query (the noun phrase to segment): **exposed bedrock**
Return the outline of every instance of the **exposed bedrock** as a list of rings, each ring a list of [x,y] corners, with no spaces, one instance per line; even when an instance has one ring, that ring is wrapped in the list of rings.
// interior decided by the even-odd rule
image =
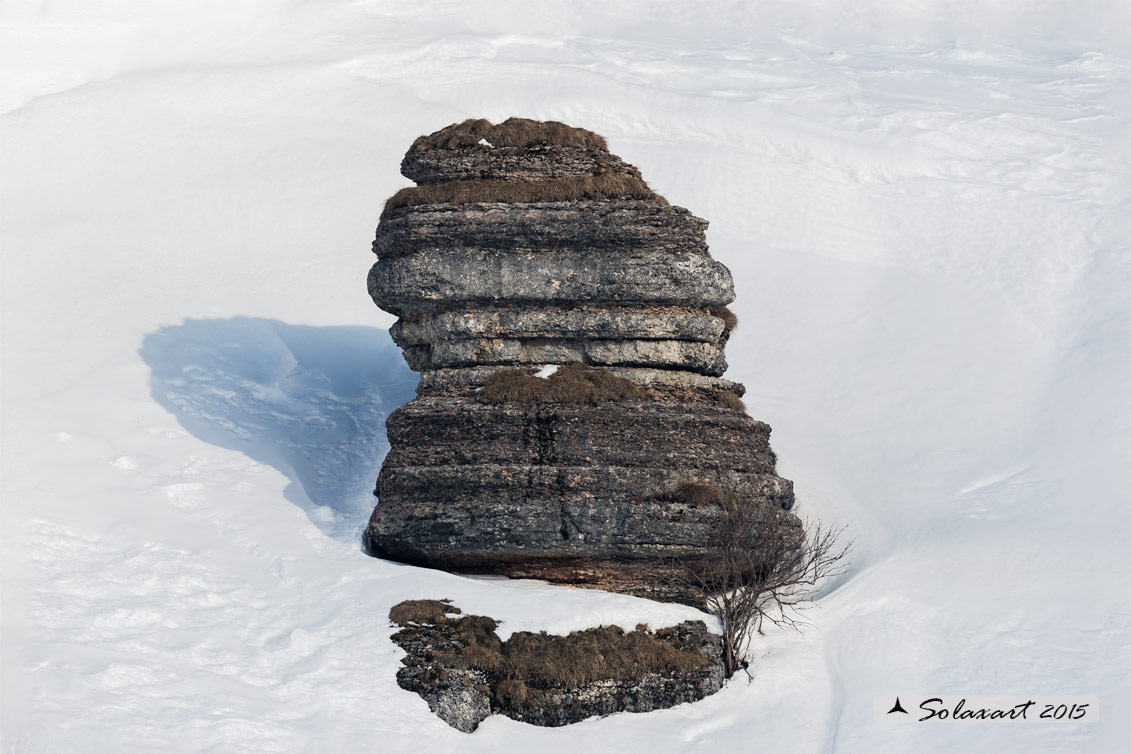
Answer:
[[[575,362],[606,366],[647,366],[686,370],[720,376],[727,368],[722,349],[727,335],[723,321],[700,310],[672,307],[653,307],[648,309],[590,308],[480,309],[415,313],[398,321],[391,330],[394,340],[405,349],[405,356],[411,366],[419,371],[438,368],[483,365],[526,365]]]
[[[730,270],[710,256],[705,237],[706,222],[651,192],[636,169],[610,153],[600,135],[559,124],[514,119],[500,125],[471,120],[416,139],[401,170],[419,184],[390,198],[377,231],[368,288],[377,305],[401,318],[390,330],[412,368],[422,373],[417,398],[396,411],[387,422],[390,446],[377,485],[378,501],[365,536],[374,554],[436,568],[536,578],[690,603],[696,596],[671,585],[678,562],[713,556],[707,547],[724,498],[781,512],[793,504],[792,483],[776,475],[768,426],[745,415],[742,385],[721,378],[734,315],[725,308],[735,297]],[[564,365],[546,380],[532,376],[546,365]],[[688,498],[681,488],[710,492]]]
[[[721,345],[726,329],[722,320],[701,310],[680,307],[622,308],[604,306],[596,307],[517,309],[471,309],[414,313],[398,320],[389,331],[397,344],[403,347],[423,345],[439,340],[507,337],[529,339],[537,338],[615,340],[629,339],[690,341]]]
[[[704,233],[708,223],[685,209],[652,200],[609,200],[527,203],[429,204],[399,208],[381,222],[372,249],[382,259],[431,249],[470,248],[509,250],[538,250],[569,249],[581,251],[620,250],[677,251],[709,256]]]
[[[608,173],[627,175],[640,178],[639,170],[603,149],[591,149],[583,147],[541,145],[527,148],[495,146],[477,143],[457,149],[419,149],[414,147],[407,152],[401,164],[401,174],[419,184],[436,183],[455,180],[487,180],[540,181]]]
[[[623,175],[639,179],[640,171],[609,152],[604,138],[592,132],[555,122],[541,122],[512,117],[498,126],[482,119],[470,119],[418,138],[412,144],[401,163],[401,173],[420,185],[458,180],[499,180],[520,182],[541,181],[605,174]]]
[[[775,459],[769,445],[769,426],[735,410],[660,400],[608,402],[599,407],[548,404],[536,408],[514,404],[482,405],[472,398],[425,395],[397,409],[386,422],[391,448],[385,462],[389,467],[485,464],[643,467],[660,467],[671,473],[694,476],[699,469],[773,474]],[[645,497],[655,490],[640,490],[637,497]]]
[[[644,388],[686,403],[695,402],[704,395],[726,392],[739,397],[745,394],[745,388],[742,384],[718,377],[707,376],[685,371],[647,368],[611,367],[607,370],[612,374],[627,379]],[[473,391],[483,385],[486,379],[498,371],[498,367],[472,367],[468,368],[441,368],[422,372],[418,388],[418,395],[433,395],[442,393],[466,396],[469,389]]]
[[[404,354],[410,367],[418,371],[442,367],[456,367],[478,365],[507,365],[557,364],[575,362],[601,366],[648,366],[688,370],[710,375],[720,375],[727,369],[722,350],[710,344],[669,340],[602,340],[547,338],[514,339],[510,338],[481,338],[476,339],[440,340],[431,345],[405,347]]]
[[[692,480],[785,508],[793,503],[792,483],[774,474],[775,458],[769,446],[769,427],[736,410],[660,400],[613,402],[591,406],[546,405],[535,408],[512,404],[481,405],[472,398],[426,394],[394,412],[387,424],[391,447],[376,488],[385,514],[374,517],[369,530],[371,544],[388,558],[455,571],[486,572],[607,588],[655,598],[694,603],[694,595],[671,583],[675,558],[694,558],[706,546],[720,509],[671,499],[679,483]]]
[[[640,251],[628,254],[565,250],[541,251],[503,251],[491,249],[456,248],[423,251],[404,257],[384,258],[371,268],[367,288],[378,306],[399,316],[411,311],[458,310],[502,303],[514,306],[640,305],[709,308],[723,307],[734,300],[733,282],[728,268],[709,258],[695,253]]]
[[[718,508],[655,500],[644,490],[654,490],[655,496],[687,479],[686,470],[653,467],[529,465],[407,466],[383,470],[377,490],[391,507],[370,531],[374,544],[383,550],[408,552],[421,545],[431,555],[413,560],[448,561],[454,565],[491,565],[480,562],[479,553],[490,553],[492,563],[511,550],[518,557],[536,552],[549,557],[578,556],[629,558],[687,555],[687,549],[705,546],[708,537],[703,524],[718,520]],[[696,473],[696,479],[725,486],[747,496],[781,501],[793,494],[790,484],[776,475],[737,471],[710,470]]]

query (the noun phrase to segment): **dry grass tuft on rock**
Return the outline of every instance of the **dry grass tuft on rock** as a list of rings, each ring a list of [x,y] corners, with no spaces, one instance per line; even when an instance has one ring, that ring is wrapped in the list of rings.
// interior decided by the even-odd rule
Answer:
[[[595,405],[601,402],[643,398],[645,393],[635,382],[617,376],[606,368],[585,366],[580,364],[563,365],[553,374],[547,378],[536,377],[520,369],[507,369],[496,372],[486,380],[476,396],[484,404],[517,403],[526,405],[555,404]]]
[[[457,654],[449,658],[453,666],[465,670],[479,669],[489,674],[499,673],[505,670],[505,658],[500,650],[502,643],[496,635],[494,642],[484,641],[477,643],[470,643]]]
[[[535,699],[541,697],[541,693],[528,688],[523,680],[516,679],[504,679],[494,684],[493,695],[496,702],[503,707],[520,708],[526,706]]]
[[[602,680],[635,681],[649,674],[668,675],[706,666],[710,661],[701,651],[684,647],[642,630],[627,632],[615,626],[604,626],[571,633],[567,636],[522,632],[515,633],[501,647],[505,660],[504,671],[509,679],[521,680],[527,687],[543,689],[578,686]]]
[[[736,394],[728,390],[719,389],[712,392],[717,404],[723,407],[738,411],[745,412],[746,408],[742,399]]]
[[[468,119],[461,122],[452,124],[430,134],[419,136],[410,147],[410,151],[425,151],[439,149],[457,149],[475,146],[480,140],[485,138],[488,132],[494,125],[486,119]]]
[[[477,146],[484,139],[493,147],[506,147],[523,149],[538,146],[578,147],[586,149],[607,151],[607,144],[604,138],[589,130],[570,126],[557,121],[539,121],[522,118],[511,118],[496,126],[484,119],[469,119],[416,139],[410,150],[421,151],[437,149],[457,149]]]
[[[449,600],[444,600],[406,600],[392,607],[389,613],[389,620],[396,625],[406,626],[412,623],[421,624],[437,624],[447,622],[449,614],[461,614],[460,608],[451,605]]]
[[[498,626],[498,622],[488,616],[469,615],[450,623],[459,637],[471,644],[488,645],[497,644],[498,638],[495,634],[495,630]]]
[[[411,206],[435,204],[509,203],[555,202],[614,199],[667,201],[651,190],[641,178],[623,174],[605,173],[601,174],[541,181],[461,180],[433,183],[401,189],[387,200],[380,219],[385,219],[398,209]]]
[[[710,310],[710,314],[718,319],[722,320],[727,333],[732,332],[738,325],[738,316],[727,306],[723,306],[718,308]]]
[[[672,490],[657,494],[654,499],[667,502],[673,502],[693,506],[723,506],[734,501],[733,493],[726,491],[712,484],[692,479],[678,481]]]
[[[392,638],[416,636],[419,627],[440,631],[454,640],[453,649],[442,659],[451,666],[463,670],[479,670],[496,681],[496,694],[520,701],[526,698],[528,690],[573,687],[597,681],[635,681],[649,674],[668,675],[707,666],[711,660],[697,648],[682,645],[674,629],[661,629],[652,634],[646,625],[638,625],[635,631],[627,632],[616,626],[604,626],[573,632],[564,636],[544,633],[516,632],[504,643],[495,632],[498,623],[491,617],[472,615],[452,619],[447,613],[460,612],[446,601],[428,600],[410,600],[394,606],[389,618],[406,627],[406,631]]]

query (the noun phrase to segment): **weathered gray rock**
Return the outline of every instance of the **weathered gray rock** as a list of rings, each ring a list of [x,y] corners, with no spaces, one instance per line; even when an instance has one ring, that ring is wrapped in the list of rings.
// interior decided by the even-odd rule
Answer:
[[[701,700],[721,689],[723,672],[720,666],[709,666],[672,678],[651,674],[634,682],[598,681],[568,689],[550,691],[536,702],[503,711],[509,718],[539,726],[556,727],[575,723],[588,718],[610,715],[620,712],[643,713]]]
[[[645,366],[685,370],[718,376],[727,369],[722,347],[726,334],[723,321],[700,310],[676,307],[626,308],[561,308],[532,309],[492,309],[421,312],[400,319],[390,331],[395,341],[405,349],[405,356],[411,367],[419,371],[443,368],[500,365],[528,365],[577,362],[605,366]]]
[[[504,251],[489,249],[454,248],[447,250],[430,250],[379,261],[370,271],[368,286],[372,298],[382,308],[399,316],[414,311],[457,310],[498,305],[533,307],[548,306],[556,307],[603,304],[611,306],[674,306],[705,309],[724,306],[734,300],[733,281],[727,267],[697,253],[643,251],[621,255],[581,251]]]
[[[413,624],[393,635],[393,640],[408,654],[397,674],[398,686],[417,693],[427,702],[432,712],[456,729],[468,733],[473,732],[483,720],[492,714],[489,681],[483,670],[455,666],[442,660],[457,655],[469,647],[469,635],[451,629],[442,619],[438,624]]]
[[[721,345],[725,331],[723,321],[700,310],[677,307],[642,308],[590,307],[519,309],[471,309],[414,313],[397,321],[389,331],[396,343],[405,348],[446,340],[509,338],[513,339],[622,340],[678,340]]]
[[[490,696],[479,688],[485,683],[485,675],[480,672],[418,665],[401,668],[397,674],[398,683],[402,688],[416,692],[427,702],[431,711],[457,730],[468,733],[473,732],[483,720],[491,715]]]
[[[746,392],[743,384],[717,377],[705,376],[688,372],[647,368],[610,368],[610,372],[640,384],[664,391],[675,391],[679,400],[683,401],[687,399],[686,391],[730,392],[741,398]]]
[[[709,557],[708,536],[720,518],[720,503],[681,499],[677,489],[690,484],[740,495],[749,504],[780,510],[793,504],[792,483],[777,476],[767,426],[745,415],[742,386],[724,379],[727,305],[735,298],[731,273],[708,253],[705,221],[657,197],[641,182],[639,172],[609,153],[601,137],[557,124],[469,121],[417,140],[403,162],[403,173],[423,185],[391,203],[377,230],[368,291],[379,306],[401,318],[390,330],[412,368],[422,373],[417,398],[389,417],[389,446],[376,489],[379,500],[366,533],[367,544],[379,556],[450,570],[496,573],[621,591],[661,599],[694,602],[696,595],[672,584],[676,560]],[[601,380],[630,382],[590,400],[585,389],[543,400],[527,375],[548,364],[581,364],[604,369]],[[488,397],[482,390],[501,381],[523,386]],[[492,133],[499,139],[493,147],[478,140]]]
[[[745,394],[745,388],[742,384],[723,378],[703,375],[684,371],[628,367],[610,367],[609,372],[660,393],[684,404],[693,403],[698,405],[706,402],[714,406],[718,401],[712,400],[703,401],[703,396],[721,392],[728,392],[740,397]],[[418,388],[418,395],[433,395],[446,394],[465,395],[482,386],[487,379],[498,371],[498,367],[470,367],[466,368],[440,368],[422,372]]]
[[[386,424],[391,447],[376,488],[385,511],[372,521],[367,534],[374,549],[396,560],[452,570],[488,572],[597,586],[615,585],[618,591],[693,603],[695,597],[670,584],[675,558],[692,558],[704,548],[719,516],[718,508],[664,500],[680,481],[710,484],[784,507],[792,506],[792,484],[774,474],[775,458],[769,446],[769,427],[738,411],[686,401],[644,400],[603,404],[599,412],[587,406],[482,405],[472,397],[427,393],[395,411]],[[626,585],[616,569],[650,576],[638,586]]]
[[[512,404],[484,405],[469,397],[429,393],[393,411],[386,424],[391,447],[385,461],[390,468],[409,466],[466,466],[470,464],[596,466],[655,468],[671,474],[692,477],[701,471],[733,471],[773,475],[775,459],[769,445],[770,427],[738,411],[686,401],[647,400],[612,402],[600,406],[548,405],[534,407]],[[640,489],[636,496],[645,497],[654,490]]]
[[[488,180],[539,181],[611,173],[640,177],[639,170],[604,150],[578,147],[542,145],[524,148],[495,146],[488,144],[476,144],[454,149],[427,149],[411,148],[401,162],[401,174],[419,184],[436,183],[455,180]]]
[[[536,338],[522,339],[500,338],[438,340],[430,345],[405,347],[404,354],[410,367],[418,371],[440,368],[499,365],[525,365],[579,363],[601,366],[644,366],[686,370],[709,375],[722,375],[727,365],[721,349],[708,343],[673,340],[611,340]]]
[[[636,250],[682,252],[709,256],[705,235],[707,222],[684,209],[653,200],[609,200],[603,201],[542,202],[519,204],[488,203],[456,205],[430,204],[398,208],[381,222],[373,246],[374,252],[382,259],[436,249],[469,248],[504,250],[557,250],[630,252]]]

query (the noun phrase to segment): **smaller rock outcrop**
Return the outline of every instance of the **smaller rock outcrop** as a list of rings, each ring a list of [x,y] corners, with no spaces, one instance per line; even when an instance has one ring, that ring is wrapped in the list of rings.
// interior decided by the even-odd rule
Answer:
[[[501,714],[523,722],[543,726],[560,726],[622,711],[644,712],[696,701],[718,691],[724,682],[720,637],[709,633],[702,621],[691,621],[652,632],[643,624],[630,633],[612,625],[574,632],[566,636],[518,632],[503,642],[495,632],[497,622],[486,616],[465,615],[447,600],[411,600],[395,605],[388,617],[401,628],[391,639],[408,653],[397,675],[398,685],[421,695],[440,718],[460,731],[471,732],[490,714]]]

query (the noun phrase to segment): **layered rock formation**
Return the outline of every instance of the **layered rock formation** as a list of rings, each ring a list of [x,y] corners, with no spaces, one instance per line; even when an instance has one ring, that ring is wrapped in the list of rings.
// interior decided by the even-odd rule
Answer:
[[[741,402],[742,386],[722,378],[734,293],[730,271],[709,255],[704,233],[707,223],[649,191],[638,170],[609,153],[601,136],[568,126],[513,119],[501,125],[469,120],[416,140],[402,163],[402,172],[420,185],[392,196],[378,228],[368,289],[378,306],[401,317],[391,331],[411,367],[423,374],[416,399],[396,411],[387,422],[390,445],[377,485],[378,502],[366,533],[370,548],[381,557],[450,570],[536,578],[690,602],[694,597],[669,582],[675,560],[703,557],[720,508],[687,490],[717,489],[735,493],[752,505],[792,506],[792,484],[776,475],[768,426],[747,416]],[[546,379],[529,376],[547,365],[569,365]]]

